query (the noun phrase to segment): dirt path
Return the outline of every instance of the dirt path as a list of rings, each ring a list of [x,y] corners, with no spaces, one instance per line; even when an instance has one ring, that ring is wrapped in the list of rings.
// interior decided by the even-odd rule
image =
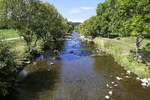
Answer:
[[[20,40],[24,38],[22,37],[17,37],[15,38],[9,38],[1,40],[3,41],[9,41],[16,40]]]

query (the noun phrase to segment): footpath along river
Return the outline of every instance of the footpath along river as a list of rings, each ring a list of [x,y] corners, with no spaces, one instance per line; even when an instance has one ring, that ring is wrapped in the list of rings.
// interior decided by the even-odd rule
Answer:
[[[44,56],[39,57],[33,64],[29,65],[22,71],[21,75],[26,75],[21,81],[21,85],[17,89],[17,94],[14,95],[14,100],[107,100],[105,99],[114,100],[150,100],[150,88],[141,86],[141,82],[136,79],[136,75],[129,73],[123,69],[120,65],[118,65],[110,55],[104,55],[103,53],[96,56],[93,48],[92,49],[93,44],[89,43],[83,43],[79,37],[78,33],[73,33],[68,40],[65,41],[63,49],[60,55],[57,59],[53,59],[53,64],[49,58]]]

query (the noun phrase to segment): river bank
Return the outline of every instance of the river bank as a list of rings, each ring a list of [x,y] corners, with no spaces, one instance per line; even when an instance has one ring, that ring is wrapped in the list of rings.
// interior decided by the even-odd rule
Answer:
[[[111,39],[103,38],[97,37],[99,38],[94,39],[94,41],[98,49],[100,49],[108,54],[111,54],[114,58],[117,63],[124,67],[125,70],[133,72],[135,74],[141,78],[150,78],[150,74],[149,65],[147,65],[143,63],[137,62],[136,59],[135,61],[133,56],[131,52],[131,51],[135,49],[135,43],[134,45],[135,38],[123,38],[119,40],[115,39]],[[143,45],[146,45],[147,42],[149,42],[149,40],[144,40]]]

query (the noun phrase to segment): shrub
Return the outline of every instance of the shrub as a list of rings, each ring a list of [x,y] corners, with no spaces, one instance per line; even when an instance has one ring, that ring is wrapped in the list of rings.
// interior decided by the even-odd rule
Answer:
[[[1,75],[0,80],[0,96],[5,96],[9,94],[12,89],[14,81],[15,81],[15,77],[17,72],[17,64],[16,64],[14,56],[15,56],[13,52],[11,52],[9,46],[7,45],[8,44],[0,41],[0,77]]]
[[[147,43],[145,47],[143,48],[145,51],[149,51],[150,53],[150,43]]]

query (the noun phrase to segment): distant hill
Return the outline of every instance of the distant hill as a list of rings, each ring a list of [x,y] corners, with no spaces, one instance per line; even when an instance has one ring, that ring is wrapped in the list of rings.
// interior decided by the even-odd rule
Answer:
[[[76,26],[80,25],[82,23],[80,22],[73,22],[73,25]]]

